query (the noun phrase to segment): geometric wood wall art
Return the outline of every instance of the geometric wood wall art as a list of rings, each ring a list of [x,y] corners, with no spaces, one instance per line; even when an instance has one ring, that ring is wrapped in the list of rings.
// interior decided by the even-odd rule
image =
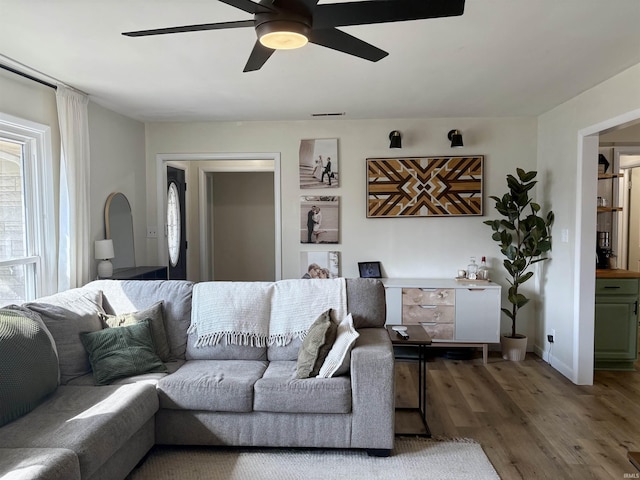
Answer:
[[[470,216],[483,214],[483,156],[461,156],[457,157],[376,158],[367,158],[367,217],[384,218],[439,216]]]

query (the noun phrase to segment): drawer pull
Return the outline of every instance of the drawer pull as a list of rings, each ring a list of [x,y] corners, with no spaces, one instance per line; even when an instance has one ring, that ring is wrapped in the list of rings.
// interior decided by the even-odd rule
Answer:
[[[468,291],[484,291],[487,289],[483,288],[468,288]]]
[[[622,287],[618,286],[604,286],[605,289],[619,289]]]
[[[434,292],[438,289],[434,288],[420,288],[421,291],[428,292]]]
[[[420,308],[425,309],[435,309],[438,307],[435,305],[419,305]]]
[[[439,324],[435,322],[420,322],[420,325],[425,326],[436,326]]]

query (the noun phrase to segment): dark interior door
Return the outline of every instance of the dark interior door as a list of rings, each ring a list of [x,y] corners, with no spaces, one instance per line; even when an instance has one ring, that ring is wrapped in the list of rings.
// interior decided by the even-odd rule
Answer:
[[[187,247],[186,232],[186,223],[185,194],[186,190],[185,171],[167,165],[167,240],[169,252],[169,278],[174,280],[178,279],[186,280],[186,251]]]

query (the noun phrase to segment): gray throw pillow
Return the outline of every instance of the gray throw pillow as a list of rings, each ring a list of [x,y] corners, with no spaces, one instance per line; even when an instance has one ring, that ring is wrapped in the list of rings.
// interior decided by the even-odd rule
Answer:
[[[166,367],[156,353],[154,347],[149,326],[149,321],[145,319],[138,323],[123,327],[115,328],[108,328],[100,331],[80,334],[81,339],[88,353],[96,385],[106,385],[117,379],[130,376],[153,372],[167,372]]]
[[[298,354],[297,364],[296,377],[300,379],[313,377],[317,376],[324,361],[335,341],[337,332],[337,325],[331,318],[331,308],[320,315],[313,323],[310,327],[303,341]]]
[[[116,315],[101,314],[101,318],[107,327],[113,328],[127,326],[140,322],[146,319],[149,320],[149,324],[154,345],[157,354],[164,363],[170,360],[171,354],[164,323],[163,308],[163,301],[158,301],[150,307],[144,310]]]
[[[0,426],[8,423],[32,410],[48,395],[57,389],[59,372],[57,357],[50,338],[43,324],[14,310],[0,309]]]
[[[34,302],[23,305],[40,315],[55,341],[59,359],[61,383],[65,384],[74,378],[90,373],[91,369],[87,354],[80,339],[80,333],[85,332],[97,331],[102,329],[102,323],[99,317],[99,313],[104,313],[102,306],[102,292],[78,288],[41,298]]]

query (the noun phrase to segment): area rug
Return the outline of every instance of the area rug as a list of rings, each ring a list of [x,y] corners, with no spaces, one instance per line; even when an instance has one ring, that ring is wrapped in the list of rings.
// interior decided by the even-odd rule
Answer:
[[[436,440],[421,438],[400,437],[396,439],[392,455],[386,458],[370,457],[363,451],[349,450],[242,448],[193,447],[156,446],[140,467],[133,471],[128,480],[167,480],[171,479],[190,480],[322,480],[344,479],[353,480],[393,480],[500,479],[479,444],[471,440]]]

